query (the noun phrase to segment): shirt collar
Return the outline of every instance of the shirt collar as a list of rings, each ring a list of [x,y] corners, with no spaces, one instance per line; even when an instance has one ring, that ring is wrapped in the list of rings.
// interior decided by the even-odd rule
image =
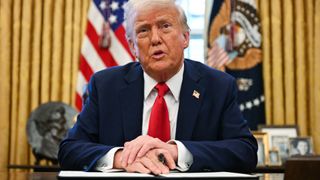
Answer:
[[[167,86],[169,87],[170,91],[173,95],[176,101],[179,101],[180,92],[183,78],[184,68],[184,63],[182,63],[182,66],[178,72],[171,78],[167,81],[166,82]],[[151,92],[154,88],[158,82],[151,78],[148,74],[144,72],[143,74],[144,76],[144,87],[145,91],[144,92],[144,101],[149,96]]]

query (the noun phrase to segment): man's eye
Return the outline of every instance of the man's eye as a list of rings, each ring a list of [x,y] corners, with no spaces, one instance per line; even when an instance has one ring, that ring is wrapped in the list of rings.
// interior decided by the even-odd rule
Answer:
[[[143,38],[141,37],[146,37],[148,33],[148,29],[146,28],[140,28],[142,29],[138,29],[136,32],[138,37]]]
[[[138,33],[143,33],[147,32],[147,29],[145,28],[140,28],[142,29],[138,29],[137,33],[140,34]]]
[[[170,26],[170,24],[166,23],[164,25],[163,23],[163,28],[169,28]]]

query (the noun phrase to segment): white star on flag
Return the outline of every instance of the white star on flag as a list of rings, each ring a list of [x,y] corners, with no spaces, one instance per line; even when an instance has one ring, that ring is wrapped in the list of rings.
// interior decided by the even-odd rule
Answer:
[[[118,22],[117,21],[117,17],[116,16],[111,14],[109,18],[110,25],[111,24]]]
[[[103,10],[107,8],[107,5],[105,1],[102,1],[100,4],[100,8]]]
[[[112,10],[113,11],[117,10],[119,7],[119,3],[114,1],[113,1],[111,5],[110,6]]]

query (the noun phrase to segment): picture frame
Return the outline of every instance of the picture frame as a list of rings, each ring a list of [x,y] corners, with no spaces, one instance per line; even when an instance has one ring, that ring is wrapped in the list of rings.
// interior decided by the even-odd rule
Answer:
[[[259,131],[268,133],[269,139],[269,146],[272,150],[272,137],[275,136],[286,136],[289,138],[294,138],[299,136],[298,126],[294,125],[286,125],[282,126],[276,125],[271,126],[261,125],[263,126],[258,126],[258,129]]]
[[[289,145],[290,143],[289,150],[289,155],[292,156],[306,156],[313,155],[313,144],[312,137],[308,136],[304,136],[306,137],[301,137],[289,138]]]
[[[275,149],[271,149],[270,151],[269,149],[269,164],[267,165],[274,166],[278,166],[282,165],[281,156],[280,158],[279,150]]]
[[[269,149],[268,134],[264,132],[256,131],[252,131],[253,136],[256,138],[258,146],[257,156],[258,158],[257,166],[265,166],[269,164]]]
[[[270,149],[274,150],[278,150],[278,153],[281,159],[281,162],[285,162],[286,160],[289,156],[289,137],[286,135],[273,135],[275,136],[271,136],[271,142]]]

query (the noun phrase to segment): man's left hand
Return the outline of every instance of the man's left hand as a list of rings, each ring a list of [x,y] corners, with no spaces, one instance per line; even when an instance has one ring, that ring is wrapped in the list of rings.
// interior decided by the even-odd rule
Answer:
[[[124,148],[122,154],[121,163],[122,161],[122,166],[125,167],[129,164],[133,163],[136,159],[136,158],[140,158],[142,157],[151,150],[156,148],[160,149],[164,149],[168,151],[170,154],[174,162],[176,162],[178,157],[177,147],[176,144],[169,144],[162,141],[157,138],[154,138],[150,136],[146,135],[142,135],[131,141],[127,142],[124,144]]]

